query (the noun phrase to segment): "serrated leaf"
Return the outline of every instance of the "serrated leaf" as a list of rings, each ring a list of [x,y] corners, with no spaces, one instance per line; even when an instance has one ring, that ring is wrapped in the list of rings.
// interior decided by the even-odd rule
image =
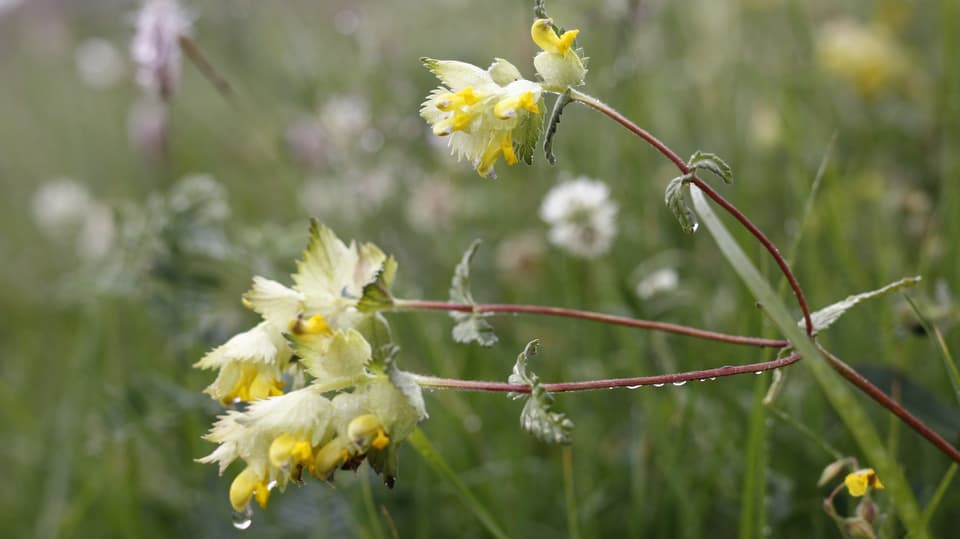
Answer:
[[[531,389],[530,394],[516,393],[509,393],[508,396],[515,399],[528,397],[521,412],[520,421],[522,429],[545,443],[558,444],[571,444],[570,434],[575,424],[564,413],[552,411],[553,395],[546,391],[541,384],[538,376],[527,368],[527,364],[530,358],[539,353],[540,345],[539,340],[532,340],[525,348],[523,352],[519,354],[512,373],[508,378],[508,383],[529,385]]]
[[[697,150],[690,159],[687,164],[691,168],[708,170],[718,176],[726,183],[732,183],[733,179],[732,169],[725,161],[715,154],[711,153],[705,153]]]
[[[492,326],[477,314],[451,313],[455,318],[459,318],[456,315],[464,316],[462,320],[458,321],[452,330],[452,335],[455,341],[459,343],[468,344],[474,342],[481,346],[488,347],[498,343],[498,338],[495,333]]]
[[[553,152],[553,141],[557,131],[562,113],[565,106],[574,101],[572,97],[569,88],[564,93],[559,95],[556,100],[547,124],[546,135],[544,141],[544,152],[547,160],[551,165],[556,164],[557,159]]]
[[[851,308],[864,301],[880,297],[898,290],[912,286],[920,282],[922,278],[918,276],[901,279],[876,290],[849,296],[845,299],[832,304],[811,314],[815,334],[816,333],[828,328]],[[806,323],[802,318],[798,324],[803,327]]]
[[[683,231],[688,234],[694,233],[698,229],[698,224],[696,216],[689,206],[684,196],[684,192],[688,181],[693,175],[689,174],[672,179],[665,191],[665,204],[673,213],[677,219]]]
[[[533,157],[537,143],[544,130],[544,118],[542,113],[525,115],[515,130],[513,137],[514,143],[513,145],[515,153],[519,160],[528,165],[533,164]],[[537,104],[539,110],[543,110],[546,106],[542,98]]]
[[[484,314],[473,312],[451,312],[450,316],[457,322],[452,331],[454,341],[461,343],[469,343],[474,342],[484,346],[491,346],[498,341],[491,325],[484,320]],[[475,240],[465,252],[455,269],[450,288],[450,302],[460,304],[475,305],[469,282],[470,270],[469,265],[482,240]]]
[[[394,299],[390,291],[393,282],[397,271],[397,263],[393,256],[389,256],[384,262],[382,267],[376,274],[373,280],[362,288],[362,294],[357,304],[358,311],[366,313],[373,312],[391,307],[394,303]]]

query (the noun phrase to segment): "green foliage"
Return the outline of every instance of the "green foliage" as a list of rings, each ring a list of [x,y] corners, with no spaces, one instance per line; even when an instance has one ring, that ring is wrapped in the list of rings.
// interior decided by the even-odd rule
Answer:
[[[890,293],[913,286],[921,281],[921,276],[904,278],[875,290],[849,296],[842,300],[816,311],[811,314],[814,332],[818,333],[828,328],[851,308],[864,301],[881,297]],[[804,326],[804,320],[800,320],[797,325]]]
[[[732,169],[725,161],[715,154],[711,153],[705,153],[697,150],[688,161],[687,165],[693,169],[702,169],[707,170],[718,176],[726,183],[732,183],[733,179]]]
[[[547,160],[550,164],[554,165],[558,162],[553,149],[554,141],[564,108],[573,101],[570,90],[569,89],[558,96],[555,101],[549,118],[547,122],[546,135],[544,139],[544,152]]]
[[[527,398],[521,413],[520,422],[522,429],[545,443],[552,444],[570,444],[572,440],[570,436],[575,424],[564,413],[551,411],[554,397],[544,389],[537,375],[528,369],[527,362],[540,352],[540,340],[535,340],[528,343],[524,349],[518,356],[512,372],[507,381],[512,384],[524,384],[530,386],[530,393],[510,393],[509,396],[514,399]]]
[[[454,311],[449,314],[457,322],[452,331],[453,338],[456,342],[463,343],[475,342],[482,346],[493,346],[498,340],[491,325],[484,320],[485,314],[474,312],[467,313]],[[449,293],[450,301],[457,304],[476,305],[470,289],[470,263],[482,240],[474,240],[463,255],[454,272]]]
[[[665,203],[677,219],[683,231],[688,234],[692,234],[697,230],[698,226],[696,216],[687,203],[683,194],[689,190],[689,184],[692,174],[675,177],[667,186],[665,192]]]

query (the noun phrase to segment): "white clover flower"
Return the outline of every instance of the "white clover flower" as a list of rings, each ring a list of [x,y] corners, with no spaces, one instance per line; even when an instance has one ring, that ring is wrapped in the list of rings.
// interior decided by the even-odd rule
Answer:
[[[136,30],[131,45],[131,57],[138,67],[136,80],[146,91],[160,96],[165,100],[169,99],[175,92],[179,83],[181,71],[181,52],[179,42],[180,37],[189,33],[191,22],[187,14],[175,0],[146,0],[136,16]]]
[[[520,161],[531,163],[534,146],[543,128],[544,105],[542,97],[543,89],[539,84],[523,79],[518,69],[504,59],[498,59],[486,70],[460,61],[442,61],[425,58],[421,61],[444,85],[431,92],[421,107],[420,115],[431,125],[434,135],[449,137],[449,146],[459,159],[468,158],[482,177],[495,178],[494,165],[501,156],[509,166]]]
[[[98,38],[90,38],[79,44],[75,51],[75,62],[80,79],[88,86],[94,88],[105,88],[115,85],[123,76],[125,67],[121,55],[109,40]]]
[[[617,232],[615,219],[618,211],[617,204],[610,199],[609,188],[603,182],[581,177],[574,180],[562,183],[554,187],[545,197],[540,208],[540,217],[551,226],[548,236],[551,243],[577,256],[591,258],[601,255],[608,251]]]

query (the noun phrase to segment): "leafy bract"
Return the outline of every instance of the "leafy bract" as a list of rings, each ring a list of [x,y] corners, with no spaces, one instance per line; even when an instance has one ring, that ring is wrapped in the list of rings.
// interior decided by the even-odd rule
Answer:
[[[828,328],[851,308],[864,301],[880,297],[895,291],[912,286],[920,282],[921,276],[906,277],[875,290],[853,295],[819,310],[811,314],[814,332],[816,333]],[[806,322],[801,319],[798,324],[802,327]]]
[[[693,169],[704,169],[713,173],[719,177],[726,183],[732,183],[733,179],[732,169],[725,161],[715,154],[702,152],[697,150],[686,164]]]
[[[451,317],[457,322],[452,331],[455,341],[462,343],[476,342],[482,346],[491,346],[496,343],[498,339],[489,323],[484,320],[484,314],[475,312],[450,312]],[[475,305],[469,282],[470,270],[469,265],[471,260],[480,244],[480,240],[475,240],[465,252],[459,264],[456,266],[450,289],[450,302],[460,304]]]
[[[688,182],[693,174],[687,174],[673,179],[668,185],[665,191],[665,203],[677,219],[683,231],[688,234],[694,233],[698,227],[696,216],[689,206],[684,196],[684,192]]]
[[[527,369],[527,362],[540,351],[540,344],[538,340],[533,340],[527,344],[523,352],[519,354],[512,373],[507,380],[512,384],[522,384],[530,386],[530,393],[510,393],[509,396],[515,399],[528,397],[521,413],[521,428],[545,443],[556,444],[571,444],[570,434],[575,424],[564,413],[551,411],[553,400],[553,395],[544,389],[537,375]]]

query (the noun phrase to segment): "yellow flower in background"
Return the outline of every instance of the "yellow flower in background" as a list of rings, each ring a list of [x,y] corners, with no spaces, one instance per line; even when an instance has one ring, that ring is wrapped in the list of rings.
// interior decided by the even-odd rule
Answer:
[[[487,71],[466,62],[437,60],[425,58],[421,61],[444,84],[430,93],[420,108],[420,114],[430,125],[435,135],[449,138],[449,145],[458,158],[468,158],[482,177],[496,178],[494,166],[501,157],[509,166],[521,161],[531,164],[533,151],[543,127],[544,108],[541,85],[524,79],[517,68],[505,60],[497,58]]]
[[[880,490],[885,488],[872,468],[866,468],[848,474],[844,479],[844,483],[851,496],[858,497],[864,496],[870,487]]]
[[[828,23],[816,36],[816,47],[817,61],[823,69],[834,77],[850,83],[865,98],[875,98],[890,86],[903,82],[908,76],[909,61],[905,52],[897,41],[886,31],[880,28],[868,27],[852,21],[839,20]]]
[[[587,70],[583,59],[573,47],[573,43],[580,31],[575,29],[567,31],[560,35],[555,31],[552,19],[536,19],[533,24],[531,30],[531,36],[533,40],[542,50],[534,59],[534,65],[543,82],[544,88],[551,91],[562,92],[570,87],[583,85]]]

